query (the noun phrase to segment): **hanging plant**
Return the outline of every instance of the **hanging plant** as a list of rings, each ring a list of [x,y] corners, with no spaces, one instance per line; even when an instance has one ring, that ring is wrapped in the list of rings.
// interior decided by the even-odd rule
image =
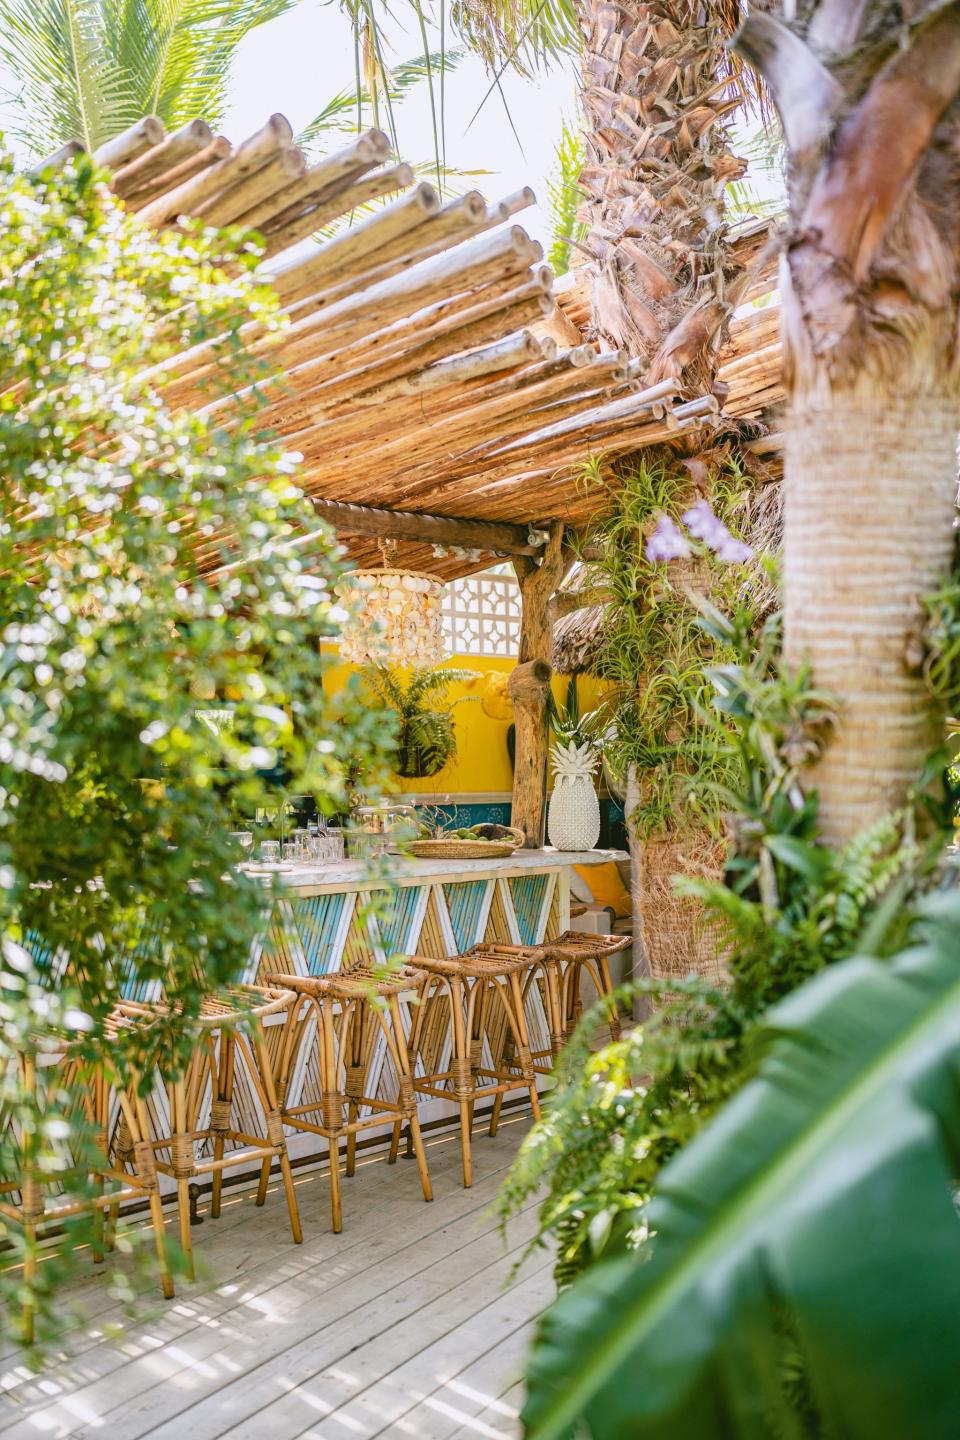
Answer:
[[[404,680],[403,672],[375,663],[363,668],[363,677],[379,702],[397,716],[397,734],[394,770],[402,778],[425,778],[436,774],[456,756],[456,738],[452,707],[466,700],[477,700],[480,696],[463,696],[454,701],[447,700],[446,693],[451,685],[476,680],[476,672],[463,669],[428,667],[411,669]]]

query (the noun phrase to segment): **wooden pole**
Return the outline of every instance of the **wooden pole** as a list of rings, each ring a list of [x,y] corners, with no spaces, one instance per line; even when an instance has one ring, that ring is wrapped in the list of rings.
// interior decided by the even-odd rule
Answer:
[[[511,823],[525,832],[524,848],[539,849],[545,844],[548,746],[549,736],[548,706],[551,674],[552,628],[549,613],[549,600],[560,582],[570,557],[564,545],[564,522],[553,521],[541,563],[523,556],[513,562],[521,588],[521,622],[519,663],[509,677],[507,688],[514,703],[516,734],[513,797]]]
[[[528,527],[515,524],[478,521],[413,512],[403,512],[344,503],[315,497],[313,503],[318,514],[340,534],[373,536],[479,549],[496,554],[533,557],[542,554],[542,541],[531,539]]]

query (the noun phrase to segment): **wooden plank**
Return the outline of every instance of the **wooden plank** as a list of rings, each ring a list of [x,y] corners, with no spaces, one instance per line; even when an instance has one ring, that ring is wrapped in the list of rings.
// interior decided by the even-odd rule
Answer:
[[[408,1298],[408,1285],[419,1264],[445,1266],[482,1224],[481,1244],[499,1250],[486,1209],[495,1195],[526,1125],[513,1122],[504,1137],[476,1147],[483,1177],[470,1193],[459,1188],[459,1156],[452,1136],[429,1145],[437,1202],[426,1206],[414,1192],[416,1176],[413,1167],[388,1168],[382,1161],[359,1165],[356,1182],[348,1182],[349,1207],[342,1236],[329,1233],[328,1192],[325,1182],[297,1186],[308,1240],[302,1249],[290,1246],[278,1195],[260,1212],[247,1199],[235,1203],[236,1223],[226,1228],[227,1213],[198,1236],[221,1281],[214,1293],[186,1293],[168,1307],[160,1320],[134,1326],[120,1346],[100,1342],[67,1367],[21,1382],[12,1398],[33,1404],[8,1405],[0,1428],[10,1440],[42,1433],[53,1438],[108,1431],[112,1440],[133,1440],[182,1412],[205,1414],[204,1400],[268,1357],[281,1366],[287,1345],[319,1330],[337,1331],[342,1317],[366,1301],[367,1324],[375,1323],[384,1291]],[[107,1324],[123,1317],[107,1314],[93,1326],[102,1339]],[[212,1416],[219,1408],[215,1399],[205,1410]]]
[[[483,1271],[446,1290],[403,1320],[360,1346],[351,1347],[347,1363],[329,1364],[300,1381],[288,1368],[282,1382],[287,1393],[272,1404],[251,1409],[244,1423],[216,1432],[226,1440],[260,1440],[267,1434],[296,1438],[307,1434],[315,1440],[334,1440],[346,1434],[367,1436],[388,1430],[398,1413],[402,1414],[438,1368],[465,1368],[489,1339],[512,1331],[542,1309],[552,1296],[551,1262],[543,1258],[528,1277],[503,1288],[516,1257],[515,1253],[486,1266]],[[425,1280],[421,1274],[413,1287],[420,1292]],[[157,1431],[156,1440],[168,1440],[163,1431]],[[363,1395],[372,1397],[364,1407]],[[413,1386],[413,1397],[404,1387]]]
[[[384,1435],[409,1435],[421,1440],[446,1440],[468,1419],[491,1406],[520,1379],[536,1318],[556,1294],[548,1265],[518,1284],[497,1302],[361,1393],[359,1397],[304,1433],[304,1438],[328,1440],[337,1433],[372,1439]],[[241,1432],[228,1432],[233,1440],[241,1440]]]
[[[454,1433],[450,1440],[513,1440],[523,1434],[519,1418],[525,1396],[525,1386],[523,1382],[518,1382]]]
[[[424,513],[375,508],[314,497],[313,502],[318,514],[340,534],[381,536],[393,539],[415,539],[484,550],[491,553],[516,555],[537,556],[541,553],[543,542],[531,543],[529,526],[472,520]]]
[[[368,1276],[373,1288],[354,1307],[351,1292],[314,1300],[278,1340],[273,1332],[245,1337],[218,1354],[214,1375],[196,1376],[204,1403],[179,1404],[175,1419],[156,1423],[170,1408],[169,1387],[164,1387],[152,1416],[140,1410],[139,1428],[111,1425],[111,1440],[130,1440],[148,1433],[152,1440],[215,1440],[230,1427],[252,1422],[252,1434],[293,1436],[336,1405],[348,1399],[389,1365],[407,1360],[433,1338],[437,1326],[448,1329],[492,1301],[500,1291],[524,1241],[534,1232],[535,1218],[532,1214],[518,1218],[518,1249],[491,1264],[491,1257],[500,1251],[499,1241],[491,1231],[467,1242],[462,1226],[450,1227],[442,1256],[434,1260],[425,1248],[426,1269],[419,1270],[416,1255],[406,1256],[401,1274],[391,1274],[392,1284],[385,1290],[377,1271]],[[153,1428],[143,1422],[151,1417]]]

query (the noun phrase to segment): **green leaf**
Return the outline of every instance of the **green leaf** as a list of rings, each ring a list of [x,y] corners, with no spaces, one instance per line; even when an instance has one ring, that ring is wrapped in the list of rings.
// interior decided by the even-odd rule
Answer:
[[[773,856],[791,869],[796,871],[815,884],[821,884],[829,871],[832,861],[831,852],[824,847],[784,834],[770,834],[764,837],[764,844]]]
[[[928,941],[888,964],[866,959],[847,960],[811,980],[768,1014],[774,1044],[759,1073],[663,1172],[647,1218],[655,1239],[647,1263],[632,1256],[596,1265],[552,1306],[542,1321],[528,1371],[530,1393],[523,1415],[529,1440],[569,1436],[578,1422],[596,1440],[699,1440],[703,1437],[840,1436],[853,1440],[940,1440],[955,1432],[960,1396],[957,1301],[960,1290],[960,1227],[952,1196],[960,1160],[960,943],[960,899],[954,894],[927,903]]]

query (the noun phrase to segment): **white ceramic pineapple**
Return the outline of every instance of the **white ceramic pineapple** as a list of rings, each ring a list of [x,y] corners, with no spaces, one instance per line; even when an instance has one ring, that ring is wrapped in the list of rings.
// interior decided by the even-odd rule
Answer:
[[[600,814],[598,798],[592,778],[597,756],[596,747],[589,741],[579,745],[572,741],[565,745],[557,744],[552,747],[555,774],[554,787],[548,808],[548,835],[551,845],[560,850],[590,850],[596,846],[600,832]]]

